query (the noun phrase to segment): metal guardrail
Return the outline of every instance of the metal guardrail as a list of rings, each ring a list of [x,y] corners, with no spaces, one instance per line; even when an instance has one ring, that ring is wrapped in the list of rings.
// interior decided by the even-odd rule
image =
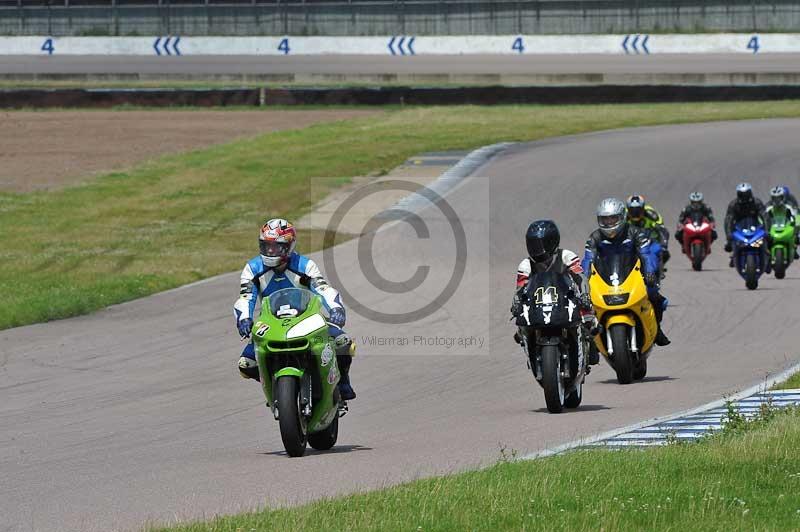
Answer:
[[[452,0],[0,0],[0,35],[145,35],[178,33],[182,35],[371,35],[414,34],[418,35],[497,34],[546,34],[725,31],[738,32],[773,31],[800,32],[800,0],[775,0],[770,3],[751,0]]]

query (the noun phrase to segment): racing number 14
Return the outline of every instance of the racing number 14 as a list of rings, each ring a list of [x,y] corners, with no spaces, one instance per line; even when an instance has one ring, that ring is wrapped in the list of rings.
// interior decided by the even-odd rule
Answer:
[[[536,305],[552,304],[556,302],[558,296],[556,288],[552,286],[545,288],[540,286],[535,290],[534,295],[534,301]]]

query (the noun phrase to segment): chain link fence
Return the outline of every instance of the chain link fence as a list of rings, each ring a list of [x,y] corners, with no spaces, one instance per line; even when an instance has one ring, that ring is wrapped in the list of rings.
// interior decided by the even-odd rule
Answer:
[[[605,33],[796,32],[800,29],[800,0],[767,2],[751,0],[718,1],[688,0],[648,0],[626,1],[602,0],[558,0],[536,1],[488,0],[437,1],[433,0],[398,1],[202,0],[0,0],[0,35],[98,36],[205,35],[241,36],[246,35],[320,35],[339,36],[384,35],[601,34]]]

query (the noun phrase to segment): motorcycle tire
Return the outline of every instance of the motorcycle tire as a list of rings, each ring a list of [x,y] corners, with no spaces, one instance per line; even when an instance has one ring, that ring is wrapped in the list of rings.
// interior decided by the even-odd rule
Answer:
[[[329,426],[325,429],[318,432],[308,434],[308,442],[311,447],[317,450],[329,450],[335,445],[338,437],[338,429],[339,419],[337,415]]]
[[[633,378],[633,365],[632,354],[629,348],[629,343],[628,325],[618,324],[610,327],[610,333],[613,349],[613,355],[614,367],[619,384],[628,384],[632,382]]]
[[[786,260],[783,248],[779,248],[775,250],[774,259],[774,263],[773,267],[776,279],[782,279],[785,277],[786,269]]]
[[[748,254],[745,261],[745,276],[746,286],[749,290],[753,290],[757,289],[758,285],[758,280],[756,272],[756,260],[754,254]]]
[[[641,359],[634,369],[633,374],[633,378],[638,381],[644,379],[647,373],[647,359]]]
[[[546,345],[541,347],[542,381],[547,409],[551,413],[561,413],[564,407],[565,393],[563,379],[561,375],[562,369],[562,359],[560,350],[557,345]]]
[[[288,376],[281,376],[276,383],[276,392],[275,396],[278,404],[280,434],[287,454],[292,457],[300,457],[305,453],[307,442],[307,437],[300,418],[298,381],[296,377]]]
[[[579,407],[582,401],[582,390],[583,384],[582,382],[577,385],[575,390],[566,396],[564,403],[565,408],[575,408]]]
[[[697,242],[692,244],[691,249],[692,264],[693,270],[698,271],[702,271],[702,265],[704,258],[704,254],[705,250],[702,243]]]

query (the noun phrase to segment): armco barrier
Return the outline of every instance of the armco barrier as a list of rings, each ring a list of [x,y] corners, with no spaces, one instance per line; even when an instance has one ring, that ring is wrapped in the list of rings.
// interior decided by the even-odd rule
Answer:
[[[0,90],[0,108],[106,108],[125,105],[164,107],[171,106],[194,106],[205,107],[228,106],[257,106],[260,101],[258,89],[225,89],[191,90],[149,89],[133,90],[53,89],[46,90],[32,89],[16,89],[12,90]]]
[[[558,104],[741,101],[800,99],[800,85],[741,86],[604,85],[599,86],[531,87],[474,87],[440,88],[390,87],[382,88],[335,88],[234,89],[224,90],[92,90],[70,89],[36,90],[0,90],[0,108],[85,107],[108,107],[124,105],[150,106],[311,105],[437,105]]]
[[[75,55],[152,56],[171,57],[213,55],[320,55],[331,54],[396,56],[486,54],[624,54],[633,55],[699,53],[740,53],[744,54],[800,52],[800,34],[628,34],[624,35],[564,35],[434,36],[392,35],[373,37],[189,37],[178,35],[163,35],[148,37],[0,37],[0,55]]]

